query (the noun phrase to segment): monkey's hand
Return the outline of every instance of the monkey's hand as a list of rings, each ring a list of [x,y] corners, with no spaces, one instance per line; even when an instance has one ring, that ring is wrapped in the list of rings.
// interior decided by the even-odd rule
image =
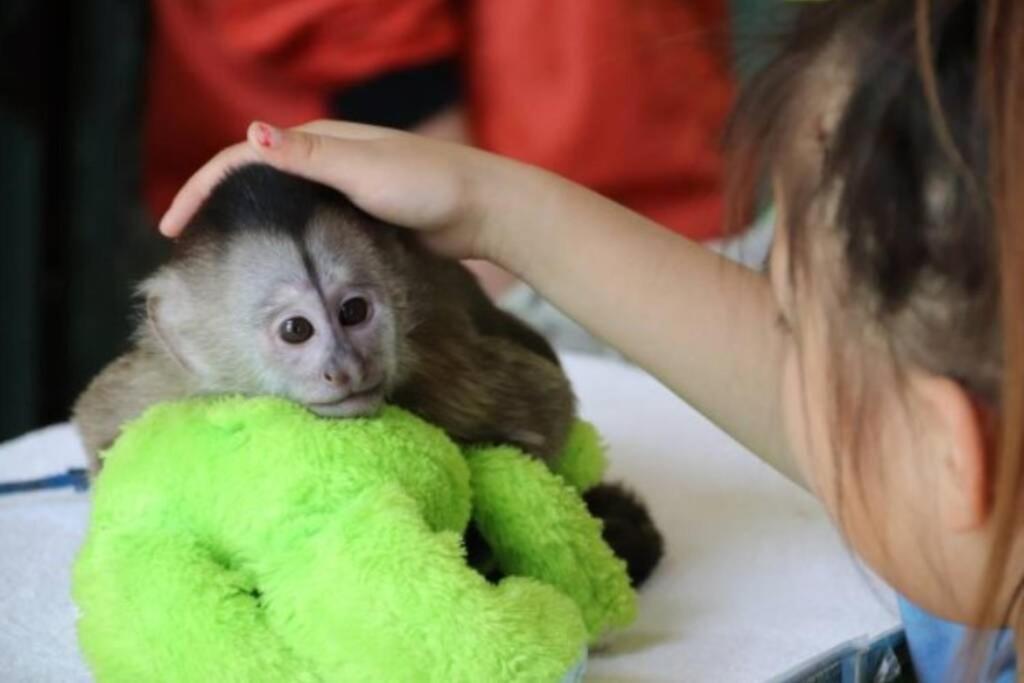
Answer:
[[[194,212],[229,169],[259,160],[284,171],[328,185],[348,196],[358,207],[387,222],[423,231],[423,240],[437,252],[455,258],[483,258],[500,262],[503,236],[513,231],[506,228],[537,223],[536,212],[543,211],[552,186],[566,182],[541,170],[472,148],[390,129],[336,121],[317,121],[284,131],[257,121],[249,127],[248,140],[223,150],[193,175],[180,191],[159,225],[165,236],[178,236]]]

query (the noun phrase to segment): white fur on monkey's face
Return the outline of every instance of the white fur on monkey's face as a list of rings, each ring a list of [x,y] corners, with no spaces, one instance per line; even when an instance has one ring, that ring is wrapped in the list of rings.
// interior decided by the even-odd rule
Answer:
[[[269,394],[292,399],[327,417],[347,417],[371,414],[378,409],[394,383],[398,358],[398,335],[393,302],[384,273],[387,266],[365,234],[339,227],[340,216],[322,213],[314,216],[300,243],[283,234],[256,231],[232,240],[225,250],[202,265],[203,275],[192,280],[188,297],[193,303],[180,315],[159,321],[165,340],[200,379],[205,391],[218,393]]]
[[[248,308],[256,330],[255,347],[260,357],[264,386],[272,392],[301,402],[318,414],[334,417],[365,415],[378,410],[391,383],[394,368],[396,336],[393,310],[380,275],[380,265],[365,260],[370,255],[332,228],[330,217],[315,219],[306,235],[304,254],[294,242],[278,239],[249,243],[232,253],[231,266],[242,277],[256,277],[262,286],[240,288],[249,293],[243,309]]]

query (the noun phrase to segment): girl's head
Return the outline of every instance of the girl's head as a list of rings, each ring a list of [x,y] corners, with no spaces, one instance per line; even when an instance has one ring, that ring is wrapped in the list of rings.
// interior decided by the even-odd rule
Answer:
[[[854,548],[903,594],[940,616],[977,625],[1013,624],[1024,616],[1017,594],[1024,576],[1024,236],[1024,4],[1018,0],[832,0],[807,4],[779,55],[747,89],[730,134],[734,198],[754,196],[759,177],[769,180],[779,215],[770,272],[787,339],[782,397],[791,444],[810,483],[836,517]]]

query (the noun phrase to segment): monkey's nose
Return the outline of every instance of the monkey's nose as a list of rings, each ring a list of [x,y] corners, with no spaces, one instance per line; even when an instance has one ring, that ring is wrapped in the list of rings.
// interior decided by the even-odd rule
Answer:
[[[349,374],[342,370],[338,369],[339,370],[333,370],[325,371],[323,375],[324,378],[327,382],[336,386],[343,387],[350,385],[351,381],[351,378]]]

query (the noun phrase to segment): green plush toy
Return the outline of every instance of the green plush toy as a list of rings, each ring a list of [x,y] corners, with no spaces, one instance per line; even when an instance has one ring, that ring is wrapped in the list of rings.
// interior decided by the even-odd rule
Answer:
[[[462,451],[442,431],[395,407],[372,419],[326,420],[281,399],[220,398],[159,405],[129,426],[106,456],[95,489],[91,526],[74,570],[74,596],[80,610],[78,630],[82,650],[99,682],[198,681],[559,681],[578,664],[589,643],[609,629],[626,625],[635,613],[635,599],[624,566],[601,539],[600,524],[588,514],[578,492],[600,481],[605,463],[595,430],[580,422],[554,472],[509,446]],[[493,585],[467,565],[461,538],[472,516],[507,578]]]

